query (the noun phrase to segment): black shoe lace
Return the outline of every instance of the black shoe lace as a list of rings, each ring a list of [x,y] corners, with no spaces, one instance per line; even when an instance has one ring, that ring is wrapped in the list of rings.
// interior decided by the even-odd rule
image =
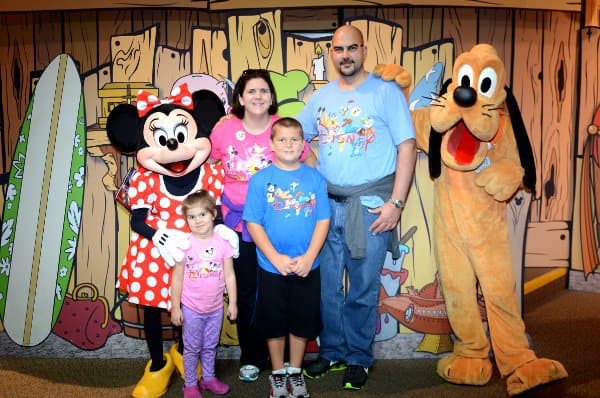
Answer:
[[[289,375],[289,380],[292,385],[296,387],[298,387],[304,385],[301,374],[293,374]]]
[[[273,380],[273,383],[276,388],[280,388],[285,386],[285,380],[283,376],[281,375],[274,375],[272,376]]]

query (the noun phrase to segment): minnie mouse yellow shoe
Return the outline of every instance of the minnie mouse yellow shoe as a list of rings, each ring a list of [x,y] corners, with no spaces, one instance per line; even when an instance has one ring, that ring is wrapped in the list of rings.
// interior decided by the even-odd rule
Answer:
[[[171,376],[175,369],[172,358],[169,354],[164,354],[165,364],[160,370],[154,371],[150,371],[151,361],[148,362],[145,368],[145,371],[143,376],[137,384],[132,393],[133,398],[158,398],[164,395],[167,391],[170,381]]]
[[[174,343],[169,350],[169,354],[173,360],[173,363],[177,372],[178,372],[181,378],[184,379],[184,374],[183,357],[181,353],[179,353],[178,349],[179,343]],[[202,374],[202,368],[199,362],[197,373],[199,379]]]

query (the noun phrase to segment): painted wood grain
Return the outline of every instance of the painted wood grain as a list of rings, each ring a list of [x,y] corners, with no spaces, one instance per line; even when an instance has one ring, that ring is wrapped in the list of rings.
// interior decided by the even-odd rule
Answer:
[[[536,167],[536,180],[535,195],[532,203],[530,215],[532,222],[540,222],[540,208],[539,204],[542,192],[542,167],[541,154],[543,141],[542,118],[542,53],[544,29],[544,13],[540,11],[516,10],[515,14],[513,55],[511,59],[513,75],[510,86],[519,105],[523,119],[533,150]]]
[[[35,51],[33,41],[33,16],[29,13],[15,13],[13,14],[0,14],[0,82],[0,95],[3,99],[2,104],[3,123],[1,135],[3,170],[10,170],[10,162],[19,134],[21,125],[25,116],[32,89],[29,73],[35,69],[34,58]]]
[[[323,37],[316,37],[318,38],[300,36],[295,34],[284,34],[286,53],[286,71],[295,70],[303,70],[308,72],[308,76],[311,81],[330,81],[334,79],[337,73],[330,61],[329,53],[329,49],[331,45],[331,33],[323,34]],[[315,74],[315,70],[313,62],[322,62],[317,60],[322,56],[325,68],[322,76]]]
[[[456,55],[457,56],[471,49],[477,42],[477,22],[478,18],[477,13],[477,9],[473,8],[444,8],[442,36],[445,37],[449,37],[454,39],[454,47]]]
[[[192,40],[192,27],[197,26],[198,24],[198,11],[191,9],[166,9],[166,22],[165,26],[166,34],[166,38],[165,42],[166,46],[181,50],[189,50]]]
[[[443,37],[442,32],[444,9],[442,8],[410,8],[407,12],[408,15],[405,27],[406,35],[406,42],[408,47],[417,47],[441,40]]]
[[[191,69],[190,62],[191,56],[189,51],[183,51],[173,48],[159,46],[156,52],[154,86],[158,88],[160,97],[166,97],[170,94],[171,88],[176,80],[182,76],[190,74]]]
[[[133,31],[141,31],[146,30],[157,25],[156,39],[157,45],[166,45],[166,28],[167,24],[166,13],[164,9],[151,9],[135,8],[132,12]]]
[[[155,52],[158,26],[154,26],[141,32],[128,35],[119,35],[111,37],[112,80],[115,82],[152,82]]]
[[[65,53],[68,53],[72,58],[78,62],[78,67],[80,73],[90,70],[98,66],[98,60],[97,45],[98,41],[96,21],[96,11],[81,11],[77,12],[64,12],[64,45]]]
[[[88,155],[86,161],[85,191],[82,212],[85,216],[81,220],[80,234],[77,248],[76,261],[77,265],[74,269],[74,285],[84,282],[94,284],[98,289],[99,295],[104,296],[110,303],[114,302],[115,292],[115,279],[117,263],[116,254],[117,255],[115,234],[117,230],[114,193],[106,189],[102,181],[107,172],[107,163],[100,157],[95,156],[100,153],[95,151],[98,147],[91,147],[96,149],[88,148]]]
[[[572,181],[574,158],[575,133],[573,121],[575,117],[576,103],[574,99],[576,95],[577,57],[577,38],[578,15],[564,12],[547,12],[544,21],[544,45],[542,51],[543,61],[542,68],[543,79],[542,84],[543,100],[542,110],[543,152],[540,166],[542,170],[542,188],[540,221],[557,221],[570,220],[573,200]]]
[[[571,232],[568,223],[561,221],[553,221],[551,222],[529,223],[527,233],[527,238],[525,250],[525,267],[567,267],[569,263],[569,245]]]
[[[281,9],[273,11],[250,15],[237,15],[228,17],[228,36],[230,65],[230,76],[239,76],[244,69],[251,68],[261,68],[283,73],[283,56],[281,22]]]
[[[63,12],[49,12],[33,13],[34,26],[35,58],[35,70],[44,70],[56,55],[64,52],[62,30]]]
[[[595,110],[600,104],[600,28],[583,28],[580,34],[581,56],[580,77],[580,85],[576,99],[579,104],[577,112],[578,127],[577,136],[577,155],[583,154],[583,146],[588,136],[587,128],[591,123]]]
[[[408,43],[410,33],[407,31],[409,23],[409,11],[414,9],[403,7],[384,7],[354,8],[348,7],[343,9],[343,14],[344,20],[349,19],[368,18],[387,21],[398,25],[403,28],[402,47],[404,48],[410,45]],[[284,27],[285,25],[285,18],[284,20]]]
[[[84,2],[77,0],[59,0],[51,2],[44,0],[24,0],[19,2],[7,2],[0,4],[0,11],[25,11],[63,9],[89,9],[147,7],[191,8],[217,10],[255,9],[259,6],[264,9],[271,8],[279,8],[283,6],[291,8],[298,7],[323,7],[323,0],[299,0],[282,4],[282,0],[264,0],[259,4],[245,0],[172,0],[167,4],[162,0],[130,0],[126,2],[119,0],[88,0]],[[443,4],[450,7],[469,7],[475,5],[483,7],[541,9],[554,10],[579,11],[581,7],[581,1],[559,0],[500,0],[492,2],[484,2],[469,0],[446,0]],[[382,7],[401,5],[419,7],[427,6],[440,7],[440,0],[408,0],[399,2],[398,0],[378,0],[377,5]],[[365,0],[329,0],[326,5],[333,7],[365,7]]]
[[[600,28],[600,0],[586,0],[584,3],[584,10],[583,8],[584,16],[584,27],[595,27]]]
[[[222,29],[206,27],[208,28],[194,28],[192,34],[191,65],[192,73],[203,73],[208,74],[217,78],[229,76],[229,60],[223,56],[227,52],[227,37],[225,31]]]
[[[110,40],[111,36],[118,35],[128,34],[135,30],[133,27],[132,18],[132,10],[128,9],[117,9],[113,10],[99,10],[97,13],[98,39],[98,64],[103,65],[109,63],[111,60],[111,55]]]
[[[338,9],[334,8],[312,8],[308,9],[282,9],[282,29],[286,32],[292,32],[297,31],[301,32],[314,31],[332,31],[338,27]],[[347,10],[343,10],[346,17],[348,14]],[[306,23],[310,20],[310,24]]]
[[[368,50],[367,55],[364,61],[365,70],[372,71],[377,64],[401,64],[403,28],[399,25],[387,21],[379,20],[356,19],[350,21],[351,25],[355,26],[363,32],[364,43]]]
[[[508,9],[486,8],[480,8],[478,11],[478,43],[487,43],[492,45],[498,53],[500,59],[504,61],[507,80],[507,84],[510,85],[512,74],[512,44],[513,10]]]

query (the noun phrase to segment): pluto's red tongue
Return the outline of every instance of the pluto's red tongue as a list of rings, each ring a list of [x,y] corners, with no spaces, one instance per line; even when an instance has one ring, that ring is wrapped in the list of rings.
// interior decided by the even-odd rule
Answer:
[[[479,147],[480,143],[468,130],[465,125],[461,120],[454,128],[446,134],[451,134],[447,143],[447,150],[449,154],[453,156],[457,164],[462,165],[468,164],[472,162]]]
[[[185,168],[186,167],[185,162],[175,162],[170,165],[170,169],[175,172],[177,173],[182,172]]]

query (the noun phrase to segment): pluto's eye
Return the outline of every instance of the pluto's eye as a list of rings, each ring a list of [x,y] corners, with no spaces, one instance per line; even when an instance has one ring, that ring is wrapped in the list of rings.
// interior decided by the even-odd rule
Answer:
[[[492,97],[495,91],[497,84],[497,75],[495,70],[491,67],[487,67],[480,73],[479,79],[478,92],[482,95],[488,97]]]
[[[473,69],[470,65],[466,64],[461,66],[458,72],[457,76],[459,83],[460,81],[460,86],[465,87],[470,87],[473,81]]]

